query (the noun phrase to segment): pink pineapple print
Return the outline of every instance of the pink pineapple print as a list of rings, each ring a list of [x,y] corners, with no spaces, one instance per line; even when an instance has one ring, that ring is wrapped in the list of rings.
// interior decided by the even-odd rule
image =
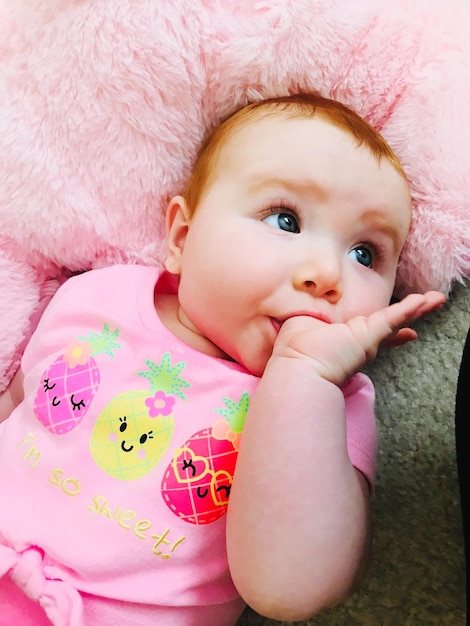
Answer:
[[[75,428],[82,420],[88,410],[100,383],[100,373],[98,365],[93,357],[103,353],[114,359],[114,350],[122,347],[116,340],[119,333],[118,328],[111,333],[105,322],[101,335],[92,331],[86,337],[80,337],[67,346],[64,352],[41,376],[42,386],[38,388],[34,401],[33,409],[36,417],[50,432],[59,435],[65,434]]]
[[[208,524],[220,518],[226,513],[238,452],[240,440],[250,402],[249,394],[244,391],[238,403],[229,398],[224,398],[225,408],[213,410],[224,417],[215,422],[214,426],[197,432],[180,448],[176,449],[172,461],[165,472],[162,484],[162,493],[164,500],[172,512],[186,522],[198,525]]]

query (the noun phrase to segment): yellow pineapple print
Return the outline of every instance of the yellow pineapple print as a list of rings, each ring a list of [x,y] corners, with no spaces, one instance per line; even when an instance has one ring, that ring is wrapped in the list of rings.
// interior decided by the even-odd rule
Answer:
[[[150,392],[143,390],[126,391],[114,397],[101,412],[97,420],[91,437],[90,448],[94,460],[107,474],[122,480],[134,480],[147,474],[160,460],[167,449],[173,435],[174,427],[173,407],[177,398],[187,401],[183,389],[190,387],[190,383],[179,376],[186,365],[184,361],[172,366],[170,353],[166,352],[159,364],[149,360],[145,362],[148,369],[135,374],[147,379],[150,383]]]

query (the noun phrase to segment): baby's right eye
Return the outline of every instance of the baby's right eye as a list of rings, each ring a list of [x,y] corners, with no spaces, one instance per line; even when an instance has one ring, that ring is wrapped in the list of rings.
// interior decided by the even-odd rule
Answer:
[[[275,212],[265,217],[262,221],[272,227],[283,230],[287,232],[296,233],[300,233],[300,230],[298,222],[295,216],[290,213],[282,212]]]

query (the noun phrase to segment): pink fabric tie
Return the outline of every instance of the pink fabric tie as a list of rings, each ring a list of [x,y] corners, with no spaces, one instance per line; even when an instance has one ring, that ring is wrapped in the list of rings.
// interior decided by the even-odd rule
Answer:
[[[44,564],[43,552],[35,547],[29,548],[20,554],[8,546],[0,546],[0,577],[4,576],[9,573],[12,581],[32,600],[41,605],[54,626],[84,626],[83,615],[83,605],[81,597],[77,590],[67,583],[61,580],[53,578],[53,568]]]

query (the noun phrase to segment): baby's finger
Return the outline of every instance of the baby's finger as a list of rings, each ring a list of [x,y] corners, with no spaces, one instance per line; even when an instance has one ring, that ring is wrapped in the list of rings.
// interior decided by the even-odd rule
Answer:
[[[369,343],[367,348],[368,360],[375,357],[376,348],[392,347],[406,343],[416,338],[416,332],[407,327],[422,316],[440,307],[445,301],[445,297],[437,292],[429,292],[425,294],[411,294],[401,301],[391,305],[371,315],[366,322],[368,330]],[[363,346],[367,345],[367,341],[361,341]]]
[[[441,293],[436,291],[429,291],[422,295],[424,300],[421,306],[419,306],[415,313],[414,318],[415,320],[443,306],[446,300],[445,296]]]
[[[401,346],[409,342],[416,340],[418,336],[415,330],[406,327],[397,331],[391,335],[381,342],[380,349],[384,348],[387,349]]]
[[[388,323],[392,329],[397,329],[410,324],[417,320],[421,317],[441,307],[445,302],[445,297],[442,293],[434,291],[430,291],[423,294],[412,294],[407,296],[403,300],[392,305],[383,310],[385,316]]]

